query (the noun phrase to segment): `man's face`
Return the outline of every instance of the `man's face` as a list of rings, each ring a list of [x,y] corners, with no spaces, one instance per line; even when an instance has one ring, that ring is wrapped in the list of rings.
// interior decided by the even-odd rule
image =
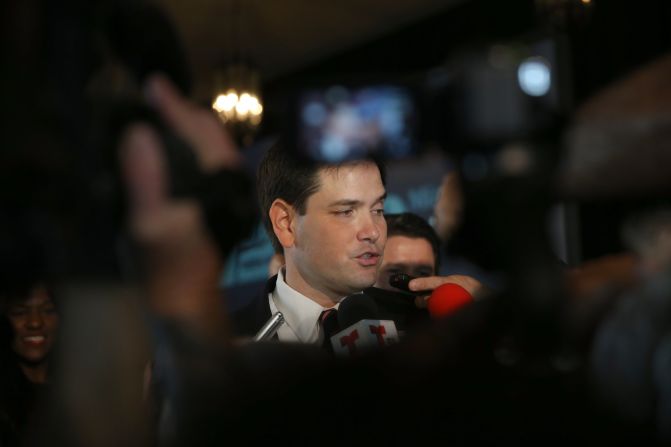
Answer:
[[[54,343],[59,323],[59,317],[55,306],[45,288],[37,287],[27,299],[14,302],[8,309],[7,316],[13,331],[14,336],[12,344],[12,348],[22,361],[35,364],[45,360]]]
[[[287,282],[293,288],[322,304],[325,299],[335,301],[370,286],[375,282],[386,239],[386,224],[383,213],[385,191],[378,167],[371,162],[319,170],[319,190],[307,199],[305,215],[297,215],[293,223],[295,238],[294,245],[287,250]]]
[[[398,273],[404,273],[411,276],[418,277],[432,276],[436,273],[434,268],[436,260],[431,244],[425,238],[411,238],[404,236],[396,235],[388,238],[382,262],[377,280],[375,286],[379,288],[390,290],[398,292],[399,290],[389,285],[389,279],[391,275]]]

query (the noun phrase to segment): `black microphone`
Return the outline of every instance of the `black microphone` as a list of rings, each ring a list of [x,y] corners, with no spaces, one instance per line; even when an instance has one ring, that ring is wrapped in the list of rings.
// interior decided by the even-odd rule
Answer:
[[[377,313],[378,319],[387,320],[393,320],[402,340],[403,332],[410,331],[414,329],[423,327],[430,323],[429,313],[426,309],[417,307],[415,300],[416,296],[399,291],[394,291],[373,287],[365,288],[363,293],[373,299],[377,307]]]
[[[344,298],[340,303],[338,310],[338,319],[339,327],[345,328],[355,324],[364,319],[379,319],[379,309],[374,299],[366,293],[357,293]]]
[[[363,351],[393,344],[398,342],[398,335],[394,321],[379,319],[379,310],[374,299],[362,292],[345,298],[340,304],[338,311],[338,320],[340,327],[347,328],[330,337],[334,353],[341,355],[354,355]]]

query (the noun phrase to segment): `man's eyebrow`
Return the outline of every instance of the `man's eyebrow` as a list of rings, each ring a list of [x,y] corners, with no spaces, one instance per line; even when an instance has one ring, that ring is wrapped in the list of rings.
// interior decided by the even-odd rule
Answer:
[[[355,207],[361,205],[363,202],[359,200],[351,199],[341,199],[343,200],[334,201],[327,206],[331,207],[342,206],[346,206]]]
[[[354,207],[363,205],[363,201],[355,199],[342,199],[330,203],[327,207],[346,206]],[[387,194],[386,192],[378,198],[374,203],[377,203],[382,201],[386,198]]]

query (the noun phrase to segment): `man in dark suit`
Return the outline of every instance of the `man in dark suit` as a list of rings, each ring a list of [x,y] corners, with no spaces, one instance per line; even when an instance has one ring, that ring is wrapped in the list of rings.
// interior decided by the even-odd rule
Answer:
[[[295,158],[283,147],[277,145],[268,151],[258,169],[257,186],[263,221],[277,253],[284,253],[285,265],[276,276],[270,279],[262,295],[232,315],[234,334],[241,336],[253,336],[273,313],[282,312],[285,323],[279,328],[277,336],[280,341],[318,344],[324,337],[318,321],[324,311],[336,308],[344,297],[359,292],[375,283],[386,239],[386,224],[383,211],[386,194],[383,169],[375,162],[367,159],[330,165],[308,162]]]

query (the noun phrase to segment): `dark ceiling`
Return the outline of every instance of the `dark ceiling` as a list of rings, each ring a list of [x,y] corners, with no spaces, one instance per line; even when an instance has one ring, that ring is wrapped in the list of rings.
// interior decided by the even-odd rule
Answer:
[[[230,58],[234,49],[230,42],[234,39],[238,41],[238,48],[242,49],[259,68],[264,82],[268,82],[325,60],[330,57],[384,36],[394,31],[455,7],[465,0],[242,0],[235,3],[231,0],[159,0],[174,22],[185,44],[195,81],[195,95],[200,98],[206,97],[212,84],[213,71],[226,59]],[[239,33],[230,31],[239,25]]]
[[[175,25],[185,48],[194,82],[194,97],[206,102],[212,94],[214,71],[233,55],[237,47],[259,68],[264,88],[272,90],[283,87],[286,82],[308,75],[376,69],[383,72],[423,69],[441,59],[452,50],[474,42],[504,40],[514,36],[547,31],[534,6],[536,0],[191,0],[156,0],[164,9]],[[592,13],[590,18],[563,30],[569,41],[577,96],[582,99],[603,85],[668,48],[671,19],[671,3],[666,0],[650,0],[640,3],[627,0],[592,0]]]

